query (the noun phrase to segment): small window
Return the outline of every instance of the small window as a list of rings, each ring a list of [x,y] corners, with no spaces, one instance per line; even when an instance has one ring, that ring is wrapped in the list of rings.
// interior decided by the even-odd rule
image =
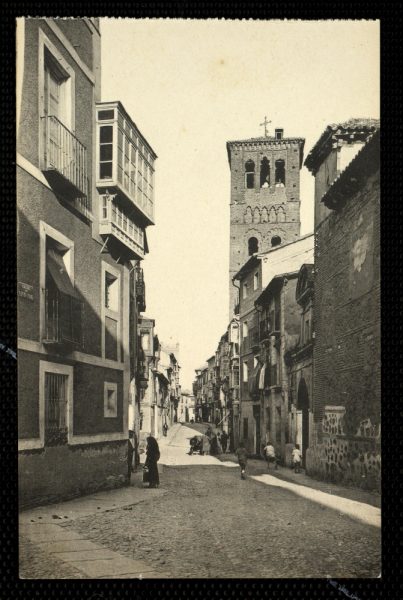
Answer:
[[[243,382],[247,382],[248,380],[248,363],[249,362],[245,361],[243,363]]]
[[[98,119],[101,120],[109,120],[114,119],[114,110],[112,109],[110,110],[102,110],[98,111]]]
[[[259,356],[254,356],[254,368],[255,370],[258,366],[260,361],[259,359]]]
[[[247,298],[248,287],[246,282],[245,284],[244,282],[243,287],[243,297],[244,299]]]
[[[252,160],[248,160],[245,164],[245,184],[247,189],[253,189],[254,187],[255,175],[255,165],[253,161]]]
[[[150,340],[149,335],[148,333],[143,333],[141,336],[141,346],[143,350],[148,351],[150,343],[149,345]]]
[[[104,418],[112,418],[117,417],[117,383],[104,382]]]
[[[248,323],[245,321],[243,324],[243,338],[247,338],[248,334]]]
[[[100,156],[100,160],[99,173],[100,179],[111,179],[112,177],[113,144],[113,125],[104,125],[99,128],[100,134],[100,146],[99,150]]]
[[[258,241],[256,237],[250,237],[248,241],[248,253],[250,257],[253,254],[258,252]]]
[[[271,238],[271,246],[274,247],[275,247],[281,244],[281,237],[279,236],[275,236]]]
[[[118,278],[109,273],[105,271],[105,308],[117,312],[119,311],[119,301]]]
[[[45,375],[45,446],[51,446],[67,444],[67,434],[68,430],[67,417],[67,386],[68,376],[56,373],[46,372]]]
[[[259,286],[259,274],[257,271],[254,275],[254,290],[257,290]]]

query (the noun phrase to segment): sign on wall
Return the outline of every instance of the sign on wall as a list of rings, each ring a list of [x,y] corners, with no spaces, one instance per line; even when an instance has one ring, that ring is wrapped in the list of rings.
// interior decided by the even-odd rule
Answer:
[[[29,300],[32,301],[34,300],[33,291],[33,286],[22,282],[17,282],[17,294],[18,296]]]

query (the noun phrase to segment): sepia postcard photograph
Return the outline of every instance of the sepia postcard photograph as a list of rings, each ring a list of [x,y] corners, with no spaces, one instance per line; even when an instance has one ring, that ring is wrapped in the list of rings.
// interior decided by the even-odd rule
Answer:
[[[348,598],[357,598],[340,580],[381,578],[380,102],[380,20],[254,20],[21,16],[16,19],[16,105],[19,579],[321,579]]]

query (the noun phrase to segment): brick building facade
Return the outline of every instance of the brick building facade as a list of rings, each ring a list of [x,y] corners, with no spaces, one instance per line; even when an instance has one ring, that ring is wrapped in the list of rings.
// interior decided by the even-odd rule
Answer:
[[[304,142],[304,138],[283,138],[283,130],[277,129],[274,137],[263,137],[244,140],[227,142],[227,151],[231,174],[230,227],[229,306],[229,320],[233,316],[234,308],[237,302],[237,295],[232,283],[233,277],[253,253],[266,251],[272,247],[298,239],[300,232],[300,170],[302,166]]]
[[[314,348],[313,425],[312,443],[306,456],[307,472],[336,481],[350,482],[361,487],[380,487],[380,481],[380,231],[379,123],[369,120],[355,120],[328,127],[306,159],[307,166],[319,180],[316,185],[315,212]],[[348,159],[342,164],[343,151]],[[326,182],[322,175],[326,170],[328,174]]]

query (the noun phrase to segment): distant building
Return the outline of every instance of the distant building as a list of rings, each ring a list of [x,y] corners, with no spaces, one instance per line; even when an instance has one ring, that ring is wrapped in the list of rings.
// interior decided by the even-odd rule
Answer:
[[[231,174],[229,290],[230,295],[229,312],[229,321],[234,313],[234,308],[238,301],[237,294],[232,282],[235,275],[247,261],[249,256],[259,252],[264,252],[275,246],[294,241],[300,237],[300,171],[303,161],[304,138],[284,137],[284,129],[276,129],[274,136],[261,137],[227,142],[227,151]]]
[[[367,119],[353,119],[347,122],[328,126],[309,154],[305,164],[315,176],[315,266],[313,311],[315,336],[314,340],[313,427],[310,446],[306,455],[307,472],[318,476],[370,488],[380,486],[381,396],[380,382],[381,358],[380,329],[380,198],[379,121]]]
[[[178,421],[182,423],[188,423],[195,420],[195,396],[188,391],[182,391],[181,396],[179,401],[178,412]]]
[[[287,366],[289,379],[288,386],[289,405],[288,418],[289,443],[298,444],[302,452],[303,466],[306,467],[306,453],[311,443],[313,427],[313,342],[314,327],[313,316],[314,282],[314,264],[302,264],[298,277],[295,293],[295,299],[299,307],[299,332],[285,352],[284,359]],[[287,464],[291,465],[290,447],[286,456]]]
[[[240,409],[239,436],[247,445],[250,452],[260,455],[262,443],[266,441],[268,432],[272,431],[275,436],[277,446],[285,459],[285,445],[288,440],[286,428],[288,409],[288,376],[284,360],[284,356],[289,347],[288,326],[294,331],[296,326],[294,320],[292,325],[286,314],[288,310],[297,311],[295,296],[296,277],[302,264],[312,262],[313,258],[313,235],[309,234],[295,241],[252,256],[234,277],[234,282],[239,282],[240,377]],[[273,293],[278,283],[286,278],[288,273],[293,281],[284,293]],[[260,391],[270,387],[270,398],[266,398],[266,404],[262,404]],[[265,334],[270,341],[270,352],[262,348],[261,343],[266,339]],[[263,366],[268,369],[266,379],[260,383],[260,374]],[[298,312],[298,332],[299,330],[299,310]],[[284,343],[280,344],[281,335]],[[270,371],[272,376],[267,380]]]

